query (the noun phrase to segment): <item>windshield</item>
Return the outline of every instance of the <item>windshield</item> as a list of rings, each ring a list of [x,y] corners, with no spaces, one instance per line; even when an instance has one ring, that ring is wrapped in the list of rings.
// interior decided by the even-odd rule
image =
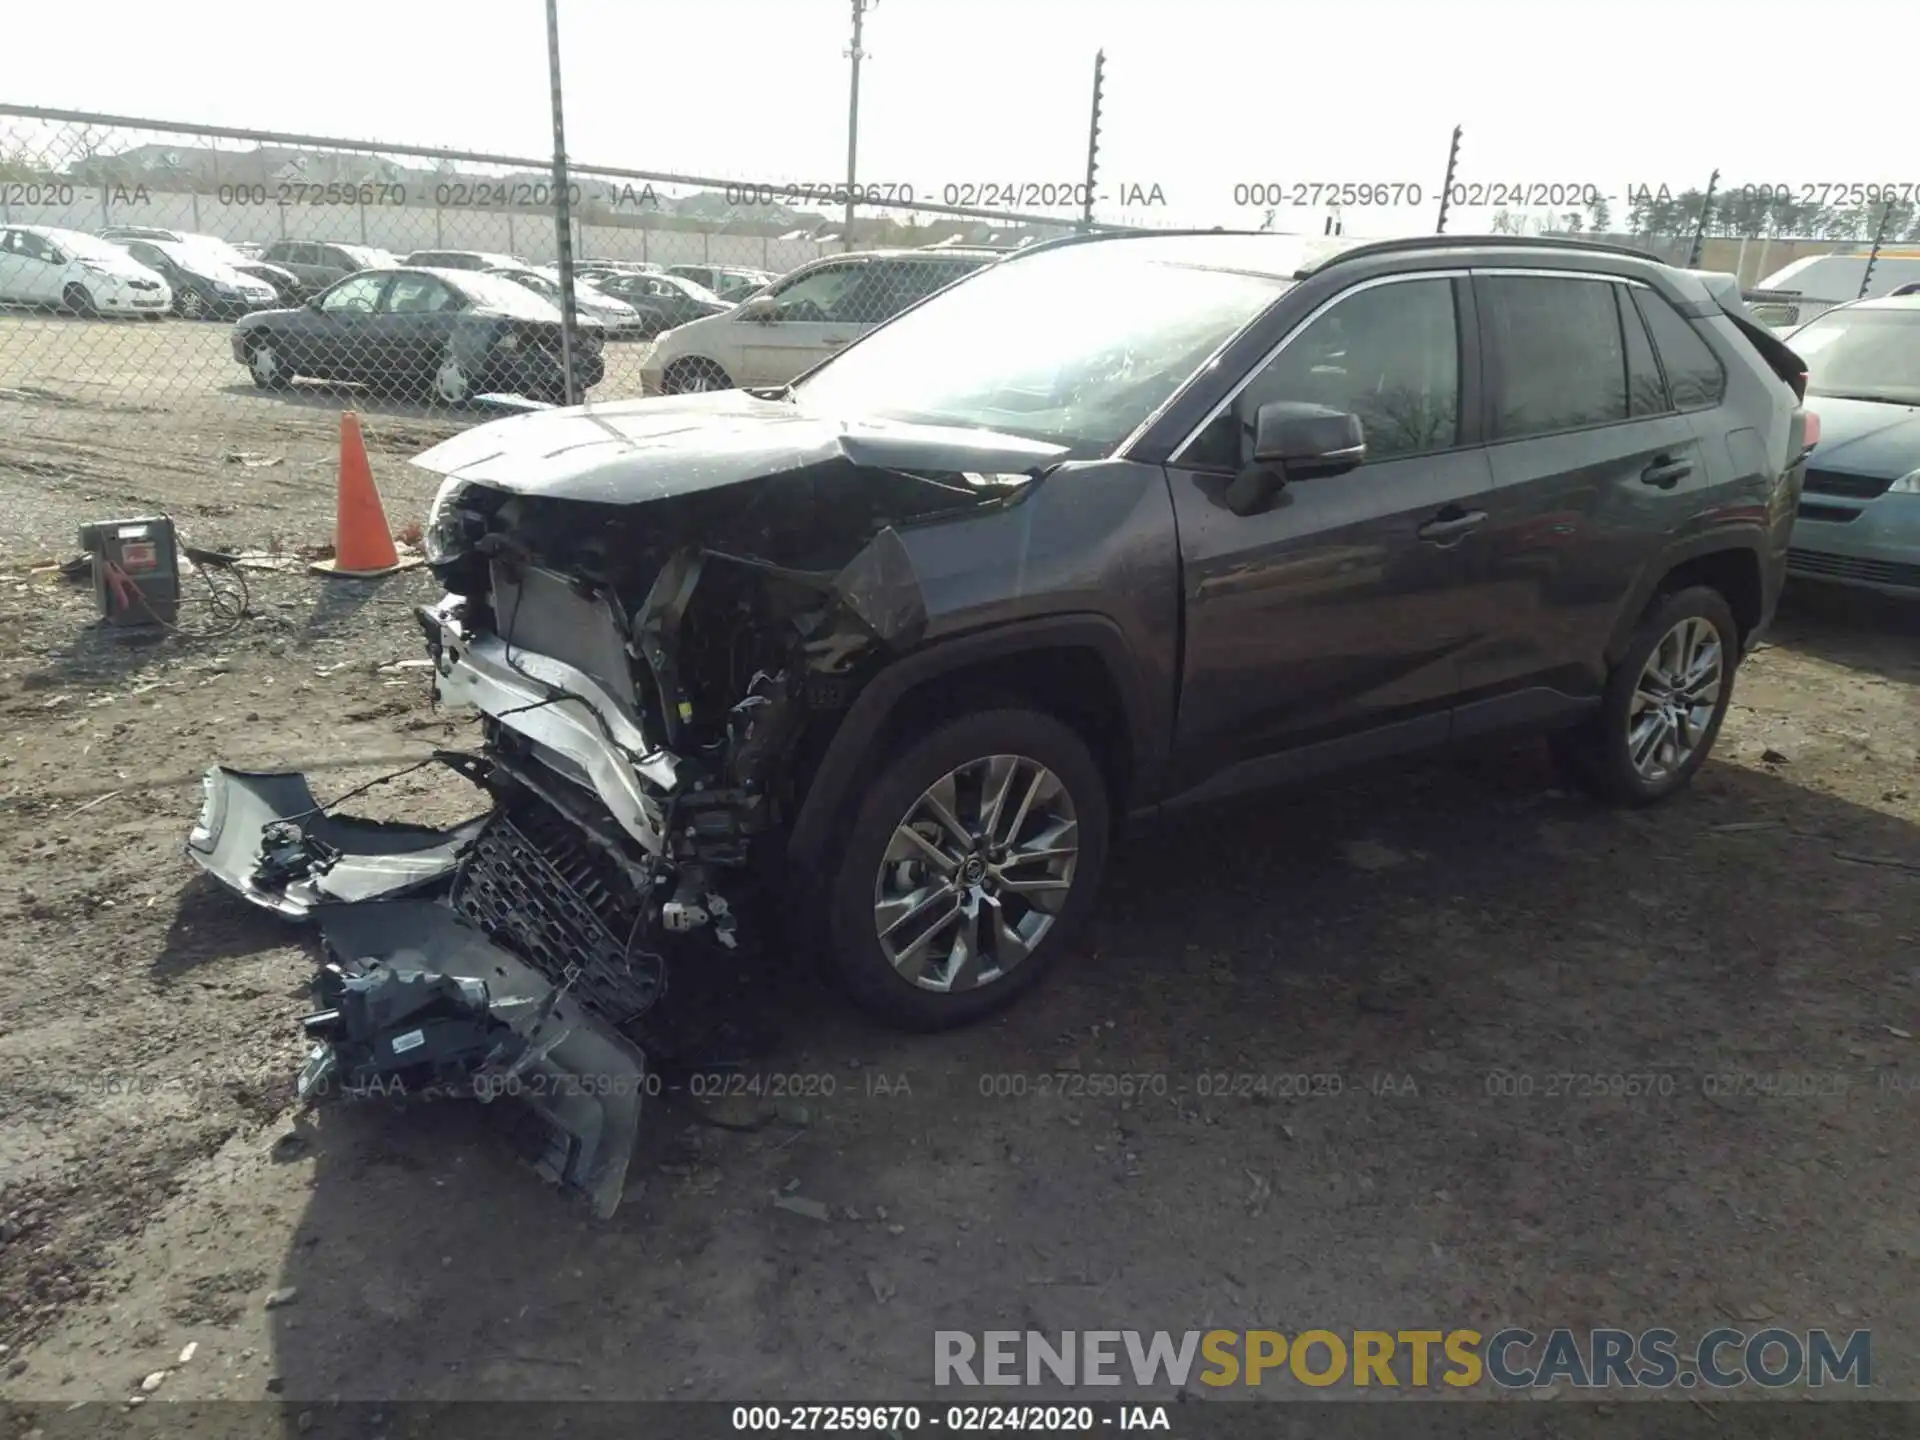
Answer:
[[[559,315],[557,307],[512,279],[481,272],[462,272],[457,283],[472,299],[493,311],[520,319],[558,321]]]
[[[1787,342],[1804,360],[1809,370],[1808,393],[1920,405],[1920,309],[1848,308],[1827,313],[1793,332]]]
[[[1104,455],[1156,410],[1216,350],[1289,288],[1291,281],[1276,276],[1202,267],[1154,253],[1142,241],[1096,246],[1067,246],[983,269],[883,327],[801,382],[796,393],[811,410],[978,428],[1065,445],[1078,459]]]
[[[673,285],[686,295],[697,301],[720,304],[719,297],[710,290],[698,283],[681,276],[662,276],[662,280]]]
[[[125,263],[130,257],[121,246],[80,232],[57,230],[47,232],[50,238],[76,259]]]

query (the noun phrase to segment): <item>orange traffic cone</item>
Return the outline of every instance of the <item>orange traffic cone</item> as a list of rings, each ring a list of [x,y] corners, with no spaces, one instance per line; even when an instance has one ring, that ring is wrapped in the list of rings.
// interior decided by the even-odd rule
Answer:
[[[377,577],[422,563],[418,557],[401,558],[397,552],[372,475],[357,414],[349,410],[342,414],[334,557],[311,564],[312,571],[350,578]]]

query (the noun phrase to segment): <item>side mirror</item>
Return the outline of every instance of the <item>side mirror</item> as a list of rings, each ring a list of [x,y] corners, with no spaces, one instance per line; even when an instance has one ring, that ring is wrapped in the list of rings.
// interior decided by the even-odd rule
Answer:
[[[768,324],[774,319],[774,303],[770,297],[762,296],[754,296],[741,304],[739,312],[740,318]]]
[[[1364,463],[1366,452],[1363,424],[1355,414],[1304,402],[1274,401],[1261,405],[1255,415],[1252,460],[1227,487],[1222,499],[1238,515],[1258,513],[1288,482],[1344,473]]]

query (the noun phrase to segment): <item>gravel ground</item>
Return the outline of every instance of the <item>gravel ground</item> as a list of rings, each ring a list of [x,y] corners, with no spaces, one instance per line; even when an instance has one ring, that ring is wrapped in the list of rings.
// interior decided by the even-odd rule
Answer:
[[[1745,669],[1718,753],[1688,795],[1654,813],[1611,813],[1556,790],[1535,743],[1394,769],[1265,800],[1122,849],[1088,953],[1003,1019],[939,1038],[885,1034],[852,1015],[777,943],[742,964],[779,1031],[757,1074],[798,1077],[800,1104],[739,1096],[723,1110],[764,1127],[726,1130],[680,1094],[653,1105],[622,1212],[594,1223],[523,1169],[478,1107],[359,1103],[296,1124],[290,1102],[311,940],[200,881],[180,852],[208,762],[314,767],[324,797],[470,733],[431,711],[421,673],[410,607],[433,593],[420,571],[367,583],[257,572],[250,616],[230,635],[137,640],[100,631],[86,590],[32,567],[69,554],[78,521],[165,508],[198,545],[297,549],[329,538],[336,395],[259,396],[226,357],[224,327],[0,318],[0,1172],[0,1376],[14,1398],[125,1400],[159,1370],[157,1398],[873,1398],[925,1392],[935,1328],[1474,1327],[1871,1328],[1882,1393],[1920,1398],[1920,1217],[1914,1206],[1920,1062],[1920,611],[1795,592],[1771,643]],[[393,523],[419,519],[432,479],[400,462],[447,429],[447,417],[377,409],[367,430]],[[368,812],[455,819],[471,799],[429,768],[368,794]],[[1656,1076],[1630,1096],[1612,1076]]]

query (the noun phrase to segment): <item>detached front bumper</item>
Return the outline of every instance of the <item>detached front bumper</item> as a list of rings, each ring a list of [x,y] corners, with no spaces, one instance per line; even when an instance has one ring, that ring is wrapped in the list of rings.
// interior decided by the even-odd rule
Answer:
[[[189,857],[231,891],[284,917],[315,920],[328,962],[315,979],[316,1012],[305,1021],[314,1045],[301,1080],[301,1097],[311,1103],[332,1094],[422,1093],[517,1101],[540,1125],[534,1165],[545,1177],[586,1194],[599,1216],[611,1215],[621,1200],[644,1095],[656,1084],[638,1047],[582,1005],[570,984],[555,984],[465,919],[446,901],[467,854],[501,817],[490,814],[444,830],[323,815],[303,775],[286,772],[245,772],[217,767],[207,775],[202,813],[186,844]]]

